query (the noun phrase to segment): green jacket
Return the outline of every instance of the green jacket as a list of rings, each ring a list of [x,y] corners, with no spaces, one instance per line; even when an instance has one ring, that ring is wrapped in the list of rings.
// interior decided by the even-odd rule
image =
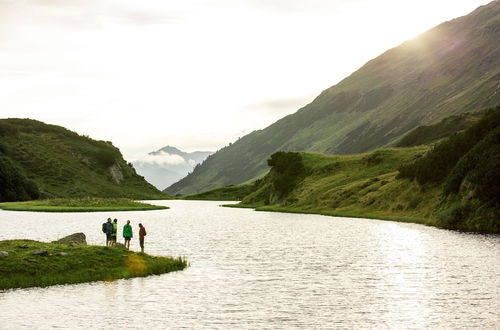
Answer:
[[[133,237],[132,226],[128,224],[126,224],[125,226],[124,224],[123,231],[123,237],[126,238]]]
[[[113,227],[113,231],[111,235],[115,237],[117,236],[117,223],[113,222],[112,223]]]

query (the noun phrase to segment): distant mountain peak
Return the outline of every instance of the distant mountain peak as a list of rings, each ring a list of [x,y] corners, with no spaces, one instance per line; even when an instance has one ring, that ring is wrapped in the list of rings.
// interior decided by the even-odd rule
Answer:
[[[132,163],[138,174],[144,176],[146,180],[152,184],[160,190],[181,179],[194,169],[196,165],[202,162],[214,152],[208,151],[195,151],[190,153],[183,151],[176,147],[167,145],[157,150],[153,151],[134,161]]]
[[[149,153],[150,155],[154,155],[162,153],[162,152],[170,154],[181,155],[186,155],[187,153],[175,147],[168,145],[166,146],[161,148],[155,151]]]

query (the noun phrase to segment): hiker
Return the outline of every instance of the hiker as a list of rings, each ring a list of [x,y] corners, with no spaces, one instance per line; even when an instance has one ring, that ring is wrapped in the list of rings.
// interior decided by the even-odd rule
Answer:
[[[112,239],[112,245],[116,245],[117,241],[117,220],[116,217],[113,221],[112,226],[113,226]]]
[[[144,226],[140,223],[139,224],[139,238],[141,250],[142,253],[144,253],[144,238],[146,235],[146,231]]]
[[[123,231],[123,236],[125,240],[124,244],[127,249],[129,249],[130,245],[131,238],[133,237],[132,227],[130,224],[130,220],[127,220],[127,222],[125,226],[124,224]]]
[[[105,231],[107,240],[106,241],[106,246],[111,246],[112,244],[112,240],[113,224],[112,226],[111,218],[108,218],[106,223],[105,224]]]

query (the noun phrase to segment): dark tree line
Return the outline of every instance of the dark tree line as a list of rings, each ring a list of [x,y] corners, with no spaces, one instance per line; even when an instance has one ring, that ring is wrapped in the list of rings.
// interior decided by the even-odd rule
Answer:
[[[478,157],[482,156],[476,151],[472,151],[476,146],[481,143],[481,150],[493,148],[498,143],[494,138],[490,138],[485,142],[481,142],[488,136],[500,125],[500,110],[498,108],[489,110],[483,118],[465,131],[453,134],[450,137],[434,146],[427,154],[411,163],[402,165],[399,169],[399,178],[415,179],[419,184],[423,185],[429,183],[441,183],[447,181],[447,187],[446,192],[450,193],[457,192],[459,185],[465,177],[465,169],[472,170],[479,162]],[[469,152],[472,152],[469,156],[465,157]],[[480,165],[485,168],[490,166]]]
[[[16,201],[31,200],[39,198],[39,192],[38,188],[34,182],[27,179],[9,158],[0,153],[0,202]]]

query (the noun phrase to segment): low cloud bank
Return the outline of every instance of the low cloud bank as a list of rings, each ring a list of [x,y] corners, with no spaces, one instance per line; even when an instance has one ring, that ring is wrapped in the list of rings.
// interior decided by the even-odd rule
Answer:
[[[156,165],[162,167],[169,167],[173,165],[180,165],[193,166],[196,164],[194,160],[190,159],[186,159],[179,155],[174,154],[170,154],[166,152],[160,151],[153,155],[153,154],[142,155],[131,160],[132,163],[141,164],[147,164]]]

